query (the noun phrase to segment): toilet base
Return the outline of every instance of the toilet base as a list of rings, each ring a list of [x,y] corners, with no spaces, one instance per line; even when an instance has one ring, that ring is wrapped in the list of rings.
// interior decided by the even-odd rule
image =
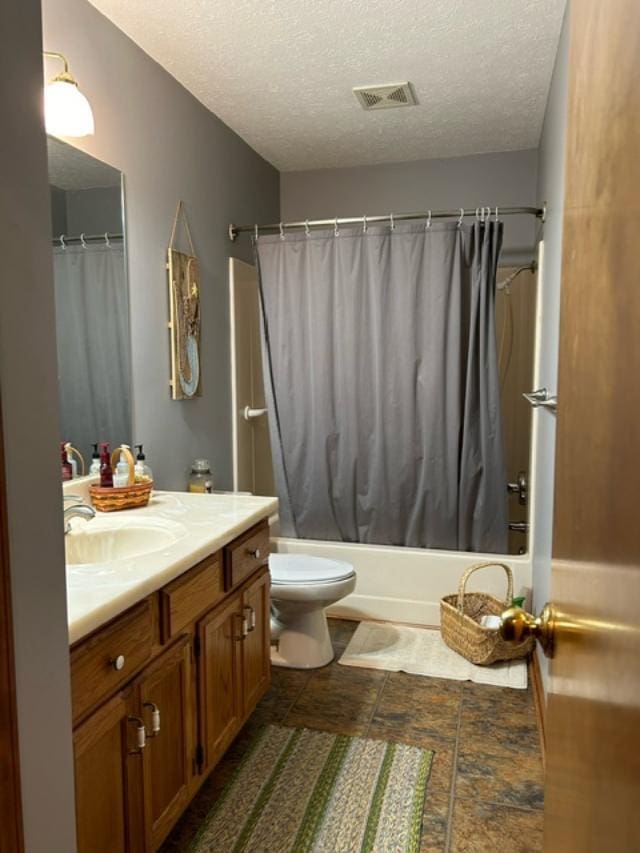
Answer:
[[[276,666],[300,669],[313,669],[325,666],[335,659],[324,609],[319,608],[312,611],[297,613],[287,612],[285,622],[278,620],[277,615],[272,616],[272,637],[278,644],[271,647],[271,663]]]

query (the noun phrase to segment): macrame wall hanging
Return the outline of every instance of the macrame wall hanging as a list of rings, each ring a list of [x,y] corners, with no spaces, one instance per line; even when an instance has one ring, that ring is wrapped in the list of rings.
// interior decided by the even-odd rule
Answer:
[[[170,381],[172,400],[191,399],[201,395],[200,346],[200,313],[199,268],[183,202],[179,201],[176,211],[168,251],[168,274],[170,317],[169,323],[171,359],[171,376]],[[174,245],[176,230],[182,218],[191,254],[186,254],[175,249]]]

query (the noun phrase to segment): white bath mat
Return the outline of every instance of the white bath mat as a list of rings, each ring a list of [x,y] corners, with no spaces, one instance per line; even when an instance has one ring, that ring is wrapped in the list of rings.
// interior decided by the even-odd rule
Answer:
[[[469,680],[479,683],[521,689],[527,688],[527,668],[525,659],[501,662],[488,667],[478,666],[470,663],[447,646],[442,639],[438,630],[405,626],[388,623],[365,622],[360,623],[339,662],[344,665],[355,666],[457,680]]]

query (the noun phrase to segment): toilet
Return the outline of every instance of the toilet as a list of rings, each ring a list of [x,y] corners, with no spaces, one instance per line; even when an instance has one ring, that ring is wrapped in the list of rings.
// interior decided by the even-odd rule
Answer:
[[[272,640],[271,661],[276,666],[305,669],[322,667],[332,661],[334,656],[325,613],[325,609],[351,593],[355,588],[356,574],[352,565],[346,562],[303,554],[286,554],[272,553],[268,559],[271,576],[271,634]]]

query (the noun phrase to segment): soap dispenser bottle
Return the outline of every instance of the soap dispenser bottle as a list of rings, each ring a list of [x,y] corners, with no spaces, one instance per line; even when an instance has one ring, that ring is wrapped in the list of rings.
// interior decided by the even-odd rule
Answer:
[[[113,475],[113,486],[116,488],[122,488],[127,486],[129,482],[129,465],[125,455],[122,451],[126,448],[128,451],[129,447],[126,445],[121,445],[121,450],[118,463],[117,463],[115,471]]]
[[[67,451],[66,442],[61,442],[61,465],[62,481],[68,481],[73,479],[73,471],[71,463],[69,461]]]
[[[135,472],[136,482],[140,482],[146,480],[153,480],[153,475],[151,469],[146,463],[146,457],[143,451],[143,444],[135,445],[135,446],[138,451],[136,459]]]
[[[98,444],[94,442],[93,446],[92,459],[89,471],[89,476],[96,476],[100,474],[100,456],[98,452]]]
[[[111,462],[109,448],[109,443],[103,442],[100,446],[101,450],[100,457],[100,487],[113,487],[113,474],[111,466]]]

